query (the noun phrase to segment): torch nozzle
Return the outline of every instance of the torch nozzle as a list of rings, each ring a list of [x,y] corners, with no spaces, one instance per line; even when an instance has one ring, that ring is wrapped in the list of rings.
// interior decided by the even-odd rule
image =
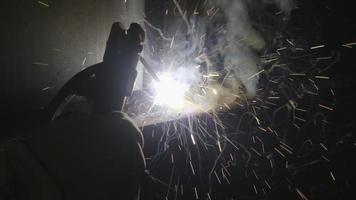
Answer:
[[[160,81],[157,75],[153,69],[146,61],[142,56],[139,56],[139,59],[140,61],[143,65],[146,71],[151,75],[154,80],[158,82]]]

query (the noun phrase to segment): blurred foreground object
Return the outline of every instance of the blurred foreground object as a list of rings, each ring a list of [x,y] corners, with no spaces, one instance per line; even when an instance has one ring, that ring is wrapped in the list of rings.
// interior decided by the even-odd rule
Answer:
[[[144,38],[144,32],[140,25],[132,23],[129,30],[124,30],[119,23],[114,23],[108,40],[103,62],[88,68],[77,74],[63,86],[46,110],[46,124],[43,129],[37,132],[27,139],[10,142],[5,149],[0,149],[0,199],[31,199],[35,200],[48,199],[87,199],[139,199],[140,184],[145,174],[145,160],[142,152],[143,142],[143,137],[140,131],[127,115],[121,112],[126,97],[131,95],[134,82],[137,74],[136,67]],[[73,96],[81,96],[86,102],[81,112],[76,109],[71,112],[62,112],[68,102]]]
[[[6,148],[4,157],[5,165],[8,169],[7,178],[0,182],[7,191],[1,191],[3,195],[17,199],[113,199],[137,199],[139,194],[139,187],[141,179],[144,174],[145,164],[141,148],[143,139],[141,133],[124,114],[118,112],[107,116],[96,116],[78,113],[74,113],[59,117],[48,126],[28,140],[14,142]]]

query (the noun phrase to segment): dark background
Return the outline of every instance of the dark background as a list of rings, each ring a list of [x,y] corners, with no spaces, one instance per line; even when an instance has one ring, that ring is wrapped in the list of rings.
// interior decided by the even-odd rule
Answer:
[[[40,108],[46,106],[61,86],[72,76],[83,68],[101,61],[104,45],[112,22],[120,20],[119,3],[113,0],[98,1],[92,0],[78,0],[74,1],[66,0],[57,1],[53,0],[43,0],[49,7],[43,5],[34,0],[14,0],[2,2],[0,10],[0,42],[1,46],[0,57],[0,111],[1,123],[0,139],[15,137],[17,135],[25,135],[38,127],[38,120],[41,114]],[[356,42],[356,11],[352,1],[343,1],[301,0],[297,2],[298,9],[293,12],[289,27],[293,34],[303,37],[308,44],[326,44],[326,51],[332,51],[340,55],[340,59],[327,73],[332,79],[336,97],[335,110],[331,116],[330,123],[332,123],[333,133],[338,136],[346,138],[331,152],[332,164],[328,165],[323,165],[301,172],[299,182],[307,187],[315,184],[322,195],[319,199],[352,199],[352,184],[355,177],[355,146],[354,133],[355,123],[354,102],[355,80],[354,75],[356,46],[351,49],[341,46],[346,43]],[[167,5],[172,5],[163,0],[151,0],[146,2],[146,14],[148,19],[158,26],[163,24],[162,17]],[[323,170],[333,168],[342,177],[349,182],[341,181],[333,186],[322,178]],[[295,199],[295,195],[282,188],[269,195],[270,199]],[[147,146],[148,151],[153,147]]]

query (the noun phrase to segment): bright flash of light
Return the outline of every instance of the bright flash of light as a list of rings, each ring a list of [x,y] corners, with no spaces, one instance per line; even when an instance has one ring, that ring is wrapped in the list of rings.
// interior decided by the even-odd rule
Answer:
[[[189,85],[179,80],[174,78],[171,73],[165,73],[160,75],[159,76],[159,82],[154,82],[153,85],[155,91],[155,95],[154,102],[157,105],[166,106],[173,109],[181,109],[184,107],[185,99],[185,95],[186,93],[189,89]]]

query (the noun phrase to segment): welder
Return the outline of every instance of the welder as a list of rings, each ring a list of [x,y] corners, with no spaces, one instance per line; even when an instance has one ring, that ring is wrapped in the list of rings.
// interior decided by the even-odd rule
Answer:
[[[131,94],[137,72],[136,67],[145,37],[144,31],[139,24],[132,23],[127,31],[120,23],[113,23],[108,40],[103,61],[78,73],[62,87],[46,109],[46,124],[42,130],[35,133],[29,138],[10,142],[4,150],[0,150],[0,199],[31,199],[35,200],[50,199],[54,200],[59,199],[73,200],[83,199],[87,200],[94,199],[139,199],[140,184],[144,176],[145,162],[142,151],[143,145],[143,137],[140,131],[121,110],[127,96]],[[61,113],[61,108],[72,94],[85,98],[89,108],[85,113],[80,111]]]

